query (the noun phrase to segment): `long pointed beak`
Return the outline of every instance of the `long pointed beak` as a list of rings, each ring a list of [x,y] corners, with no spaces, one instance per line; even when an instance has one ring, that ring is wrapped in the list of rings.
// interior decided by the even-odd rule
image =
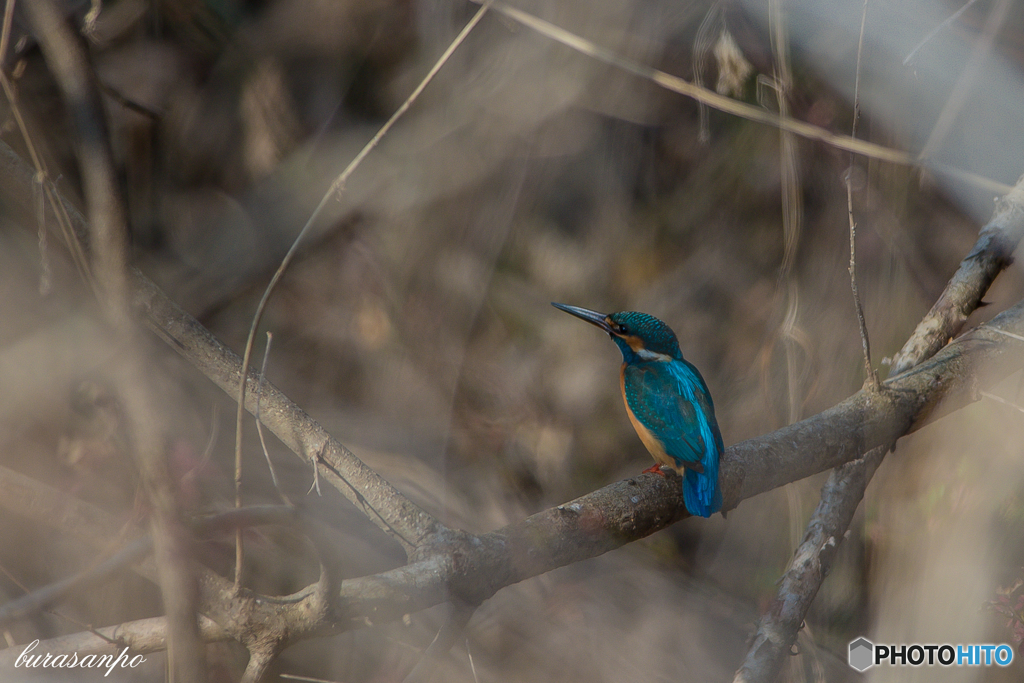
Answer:
[[[598,327],[610,335],[614,332],[607,321],[608,315],[603,313],[579,307],[552,302],[552,306],[590,323]]]

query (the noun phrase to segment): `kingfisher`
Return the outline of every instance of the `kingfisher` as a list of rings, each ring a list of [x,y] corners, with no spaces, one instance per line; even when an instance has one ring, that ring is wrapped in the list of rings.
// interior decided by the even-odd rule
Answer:
[[[575,306],[551,303],[557,308],[592,324],[606,332],[622,353],[623,361],[620,371],[620,387],[629,420],[643,443],[657,463],[645,471],[663,475],[662,467],[670,468],[682,476],[685,507],[691,515],[709,517],[722,508],[722,496],[718,481],[719,463],[724,446],[708,387],[697,368],[683,358],[676,335],[664,322],[646,313],[630,311],[606,314]]]

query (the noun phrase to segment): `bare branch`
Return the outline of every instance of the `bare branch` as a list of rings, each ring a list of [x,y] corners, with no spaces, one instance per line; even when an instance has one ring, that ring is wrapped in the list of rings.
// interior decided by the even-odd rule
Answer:
[[[921,158],[933,157],[936,151],[945,141],[962,111],[976,85],[985,61],[992,51],[996,37],[1008,17],[1009,11],[1015,4],[1012,0],[997,0],[989,13],[980,36],[975,42],[959,76],[931,132],[920,153]],[[967,10],[967,4],[960,11]]]
[[[972,185],[1003,194],[1010,188],[999,183],[974,174],[931,162],[903,151],[837,134],[815,125],[779,115],[717,93],[675,76],[625,57],[565,29],[499,0],[490,0],[493,9],[521,24],[583,54],[652,82],[661,87],[693,99],[701,104],[744,119],[773,126],[811,140],[816,140],[835,148],[871,158],[908,166],[926,166],[936,172],[950,175]]]
[[[37,613],[55,604],[76,590],[101,583],[117,571],[141,559],[152,550],[152,540],[148,537],[133,542],[113,556],[72,576],[25,595],[4,605],[0,610],[0,626],[5,626],[12,622]]]
[[[301,638],[372,626],[453,599],[468,605],[478,604],[504,587],[551,570],[601,554],[647,536],[686,516],[680,487],[675,479],[643,475],[607,487],[482,536],[451,531],[439,535],[421,561],[377,575],[348,580],[337,589],[323,573],[320,582],[288,597],[267,599],[244,592],[231,598],[231,581],[203,572],[204,609],[252,651],[268,645],[264,641],[246,641],[261,632],[278,647]],[[1024,343],[1009,335],[1024,335],[1024,301],[943,349],[934,359],[888,382],[881,394],[864,390],[829,410],[801,422],[729,448],[723,457],[723,485],[726,510],[734,507],[741,500],[858,457],[978,398],[977,388],[994,382],[1008,371],[1024,365]],[[275,508],[263,513],[240,511],[256,520],[278,522],[286,508]],[[17,648],[0,652],[0,663]],[[57,644],[45,643],[48,652],[58,652]],[[979,375],[979,367],[995,369]]]
[[[618,482],[480,537],[456,538],[456,550],[448,557],[437,557],[376,576],[345,581],[339,605],[339,623],[379,622],[444,601],[451,593],[470,603],[482,601],[501,588],[551,570],[604,553],[647,536],[687,516],[677,480],[643,475]],[[1024,366],[1024,344],[995,332],[999,328],[1015,334],[1024,328],[1023,301],[988,324],[968,333],[912,372],[887,381],[881,394],[864,390],[824,412],[774,432],[729,447],[722,458],[724,509],[732,509],[742,500],[857,458],[876,447],[891,444],[899,437],[978,398],[977,387],[993,383],[1010,370]],[[980,367],[999,366],[991,373],[977,374]]]
[[[646,476],[622,482],[479,538],[447,530],[406,499],[328,435],[276,389],[269,386],[262,400],[263,419],[303,459],[317,458],[325,476],[382,527],[394,533],[408,549],[417,549],[413,564],[378,576],[347,581],[336,604],[339,613],[322,621],[328,630],[363,626],[447,600],[454,593],[467,601],[480,601],[502,587],[559,566],[597,555],[649,534],[684,516],[677,483]],[[860,393],[829,411],[775,433],[731,448],[722,463],[727,510],[751,495],[834,466],[880,444],[883,448],[932,414],[943,396],[949,399],[942,410],[976,398],[970,363],[1010,356],[1017,342],[993,334],[987,327],[946,348],[929,366],[887,382],[894,396],[878,397]],[[148,311],[154,330],[230,393],[239,384],[241,362],[140,275],[130,274],[136,304]],[[1011,335],[1023,332],[1019,306],[1000,317]],[[256,407],[251,395],[259,377],[247,372],[248,410]],[[827,548],[819,544],[819,555],[831,562]],[[823,516],[822,528],[834,522]]]
[[[974,4],[977,0],[968,0],[963,6],[942,22],[930,32],[909,52],[903,63],[904,67],[910,65],[915,59],[916,53],[936,36],[939,32],[948,27],[960,17],[968,8]]]
[[[803,539],[782,579],[774,602],[762,619],[753,643],[734,680],[746,683],[775,680],[786,656],[794,644],[806,614],[831,566],[832,561],[871,479],[889,448],[887,444],[869,451],[863,458],[847,463],[831,472],[822,490],[821,499],[809,523]],[[1024,176],[1010,193],[998,203],[993,218],[982,230],[978,240],[932,309],[919,325],[900,353],[893,374],[904,372],[933,354],[961,329],[969,314],[976,309],[992,281],[1010,262],[1011,255],[1024,234]],[[994,332],[1006,337],[1014,333],[993,328]]]
[[[997,275],[1012,262],[1012,255],[1024,234],[1024,175],[1008,194],[997,202],[992,219],[984,226],[973,249],[965,258],[939,298],[894,359],[892,373],[897,374],[904,372],[923,359],[931,356],[960,331],[971,313],[980,305],[984,295]]]
[[[430,536],[443,528],[434,518],[413,503],[360,460],[270,382],[265,381],[259,398],[261,422],[304,462],[317,461],[321,477],[330,483],[380,527],[401,541],[406,548],[416,549]],[[233,397],[240,374],[241,360],[198,322],[166,297],[153,283],[136,272],[133,281],[135,288],[135,305],[146,314],[151,328],[206,376]],[[259,374],[252,369],[247,377],[246,409],[255,414],[260,382]]]
[[[846,176],[846,184],[849,225],[850,253],[849,273],[864,358],[866,380],[871,388],[876,391],[880,389],[879,378],[871,362],[870,343],[862,304],[858,289],[856,277],[856,225],[853,209],[853,172],[855,164],[854,154],[850,154],[850,164]],[[864,0],[856,61],[852,130],[851,137],[856,139],[857,126],[860,115],[860,105],[859,94],[862,53],[868,0]]]
[[[469,621],[476,610],[476,606],[466,605],[455,601],[449,604],[449,612],[444,623],[420,659],[405,678],[403,683],[427,683],[436,669],[441,659],[451,648],[459,637],[465,638],[465,629]]]
[[[849,462],[833,470],[822,490],[821,500],[809,522],[805,534],[780,582],[776,597],[758,625],[758,630],[744,662],[735,676],[734,683],[770,682],[776,679],[785,659],[795,643],[809,608],[826,576],[830,573],[832,563],[870,480],[889,448],[883,445],[870,451],[860,459]]]
[[[231,637],[246,646],[251,656],[246,680],[256,681],[276,654],[287,645],[335,622],[332,605],[341,581],[330,574],[321,560],[319,581],[291,596],[277,597],[263,596],[243,589],[236,591],[232,583],[201,567],[202,611],[224,628],[215,630],[207,629],[204,642]],[[132,542],[111,558],[88,570],[41,588],[0,608],[0,624],[23,618],[60,600],[73,590],[102,581],[119,568],[138,562],[133,569],[142,576],[152,580],[157,574],[152,558],[139,562],[152,548],[152,538],[147,536]],[[235,509],[197,519],[191,526],[199,535],[220,534],[255,525],[284,525],[298,529],[311,540],[318,553],[328,544],[314,524],[308,524],[291,506],[256,506],[251,508]],[[0,500],[6,508],[63,531],[69,530],[48,514],[40,515],[30,503],[37,499],[59,500],[62,493],[46,485],[0,467],[0,481],[28,489],[33,495]],[[75,501],[70,504],[72,510],[95,518],[113,532],[118,524],[114,517],[83,502]],[[162,627],[161,635],[151,637],[137,648],[144,652],[166,649],[168,642]],[[81,657],[97,647],[87,635],[70,642]],[[62,652],[69,641],[58,638],[45,644],[48,653]],[[18,647],[0,653],[0,663],[13,656]],[[113,637],[107,645],[125,647],[124,643]],[[93,539],[98,546],[101,539]]]
[[[413,564],[375,576],[345,581],[331,617],[317,631],[328,633],[380,623],[446,601],[454,594],[470,604],[487,598],[500,588],[561,566],[612,550],[663,528],[685,515],[678,486],[672,481],[647,476],[616,483],[583,497],[481,537],[446,531],[343,448],[269,383],[261,400],[261,418],[290,447],[305,458],[323,448],[321,459],[322,474],[360,505],[364,500],[389,516],[378,523],[393,524],[421,543],[431,537],[430,546],[421,548]],[[931,364],[890,381],[883,397],[859,394],[824,413],[764,437],[732,446],[723,458],[723,486],[728,510],[745,498],[858,457],[871,447],[890,443],[933,413],[941,397],[956,397],[943,403],[943,411],[976,397],[970,363],[1003,357],[1018,342],[984,327],[948,346]],[[239,359],[142,276],[134,273],[135,305],[147,312],[153,329],[230,394],[241,369]],[[0,148],[0,173],[29,187],[33,176]],[[1024,333],[1020,305],[993,321],[1011,335]],[[257,375],[250,372],[249,409],[254,410]],[[17,192],[18,182],[4,183],[0,187]],[[334,475],[335,468],[345,472],[345,481]],[[69,210],[77,227],[82,219]],[[347,488],[346,479],[359,489]]]

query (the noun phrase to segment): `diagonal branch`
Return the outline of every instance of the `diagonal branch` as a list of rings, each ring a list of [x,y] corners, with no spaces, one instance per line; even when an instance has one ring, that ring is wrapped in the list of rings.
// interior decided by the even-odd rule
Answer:
[[[767,435],[731,446],[723,457],[721,479],[726,510],[734,508],[741,500],[854,460],[876,446],[888,446],[926,420],[943,400],[943,412],[976,398],[972,364],[1009,355],[1024,363],[1024,356],[1016,354],[1018,342],[983,328],[946,347],[931,363],[887,381],[881,394],[861,391],[830,409]],[[462,586],[464,601],[473,604],[487,598],[500,587],[615,548],[654,532],[685,516],[678,482],[661,482],[657,476],[616,483],[576,501],[529,518],[521,529],[516,524],[479,539],[510,548],[498,553],[499,558],[509,553],[517,558],[506,581],[499,570]],[[196,322],[152,288],[141,289],[136,302],[144,307],[170,344],[229,391],[233,386],[230,375],[238,372],[239,360]],[[289,446],[323,438],[328,446],[337,442],[270,384],[263,400],[266,422]],[[415,516],[417,508],[400,497],[393,501],[386,487],[367,486],[375,508],[408,526],[404,510]],[[1017,305],[992,322],[1016,335],[1024,331],[1024,304]],[[461,540],[461,532],[439,533],[434,541],[441,545]],[[379,477],[363,464],[365,478]],[[325,476],[336,477],[332,467],[325,467]],[[592,529],[595,533],[575,534]],[[425,557],[426,548],[416,556]]]
[[[996,276],[1012,262],[1012,255],[1024,235],[1024,177],[1023,175],[1009,193],[997,202],[992,218],[982,229],[972,250],[964,259],[937,301],[893,360],[892,374],[903,373],[923,359],[930,357],[959,332],[972,312],[982,305],[982,299]]]
[[[830,570],[832,562],[871,479],[889,449],[887,444],[869,451],[863,458],[846,463],[831,473],[823,488],[820,502],[809,522],[804,537],[783,577],[775,599],[760,623],[752,645],[734,680],[746,683],[774,681],[780,671],[783,660],[794,644],[809,607]],[[972,251],[968,254],[934,306],[921,322],[894,361],[893,375],[905,372],[943,347],[949,339],[960,331],[970,313],[978,307],[984,294],[994,279],[1012,260],[1012,254],[1024,234],[1024,180],[1023,176],[1008,195],[998,202],[993,217],[983,229]]]
[[[470,608],[510,585],[566,565],[594,557],[647,536],[687,516],[678,480],[644,474],[606,487],[479,537],[452,531],[423,552],[417,562],[376,575],[344,581],[331,608],[319,612],[317,625],[305,623],[302,637],[330,634],[399,619],[407,614],[454,599]],[[879,446],[885,447],[903,435],[978,398],[978,390],[1024,365],[1024,343],[1009,335],[1024,336],[1024,306],[1022,302],[944,348],[936,357],[911,371],[885,382],[881,393],[862,390],[831,409],[793,425],[730,447],[723,457],[723,489],[727,510],[736,506],[741,500],[854,459]],[[231,588],[228,580],[211,578],[210,590],[223,594]],[[313,599],[312,586],[294,595],[298,603]],[[17,655],[21,647],[0,651],[0,664]],[[160,639],[150,639],[142,652],[161,649]],[[47,652],[58,652],[56,644],[44,643]],[[223,638],[222,631],[209,631],[211,638]]]
[[[382,477],[366,465],[269,381],[260,382],[259,374],[251,369],[247,377],[246,410],[255,415],[258,395],[261,422],[304,462],[315,461],[320,475],[360,509],[376,524],[395,538],[410,553],[416,550],[431,536],[444,530],[443,525],[403,495]],[[224,345],[194,318],[181,309],[143,275],[134,271],[135,307],[145,313],[151,328],[200,371],[232,397],[236,394],[242,362],[240,357]]]
[[[677,481],[646,475],[616,483],[483,536],[461,535],[424,560],[374,576],[345,581],[331,618],[323,622],[322,634],[331,633],[389,621],[450,599],[452,595],[470,605],[479,603],[501,588],[565,565],[593,557],[646,536],[686,516]],[[997,332],[1024,333],[1024,302],[945,348],[935,359],[904,375],[886,382],[882,396],[862,391],[829,410],[787,428],[735,445],[724,454],[726,506],[731,508],[742,499],[861,455],[977,398],[976,389],[1024,363],[1017,341]],[[977,366],[998,363],[998,370],[978,378]],[[765,475],[768,469],[780,470],[773,478]],[[849,446],[836,448],[840,441]]]
[[[650,475],[643,475],[613,484],[490,533],[458,539],[444,554],[379,575],[344,582],[339,603],[339,627],[360,625],[367,618],[376,624],[445,601],[453,594],[468,604],[477,604],[504,587],[572,563],[594,557],[650,535],[687,516],[677,480]],[[935,358],[900,376],[886,381],[881,394],[863,390],[832,408],[788,427],[727,448],[722,460],[724,509],[732,509],[742,500],[855,459],[977,399],[977,389],[994,383],[1008,372],[1024,366],[1024,344],[999,332],[1019,333],[1024,327],[1024,301],[943,349]]]
[[[409,500],[367,466],[269,382],[264,381],[260,401],[260,419],[284,444],[306,463],[317,461],[321,475],[368,515],[376,524],[395,537],[409,553],[431,535],[444,529],[436,520]],[[240,364],[238,357],[199,323],[176,305],[151,281],[139,272],[129,269],[135,308],[145,312],[151,328],[223,390],[233,396],[237,390]],[[0,139],[0,197],[31,215],[31,201],[35,170]],[[86,220],[70,201],[55,192],[61,211],[67,215],[75,238],[81,243],[88,238],[88,225]],[[253,414],[260,385],[257,373],[249,372],[246,407]],[[53,211],[47,213],[47,229],[61,235]]]
[[[693,99],[700,104],[747,120],[775,127],[781,130],[843,150],[866,157],[912,167],[924,166],[937,173],[948,175],[977,187],[1004,194],[1009,188],[1001,183],[902,151],[829,131],[823,128],[794,118],[783,116],[726,96],[655,68],[627,58],[570,31],[499,0],[491,0],[490,5],[494,10],[523,25],[582,54],[650,81],[665,89]],[[471,0],[479,4],[483,0]]]

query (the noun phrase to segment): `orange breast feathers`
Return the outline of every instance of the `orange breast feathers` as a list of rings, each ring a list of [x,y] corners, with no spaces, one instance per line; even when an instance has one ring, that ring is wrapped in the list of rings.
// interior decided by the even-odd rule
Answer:
[[[679,466],[672,457],[667,454],[662,444],[636,417],[626,400],[624,371],[627,365],[623,364],[620,369],[620,391],[622,395],[628,417],[634,429],[649,452],[656,462],[683,475],[685,468]]]

